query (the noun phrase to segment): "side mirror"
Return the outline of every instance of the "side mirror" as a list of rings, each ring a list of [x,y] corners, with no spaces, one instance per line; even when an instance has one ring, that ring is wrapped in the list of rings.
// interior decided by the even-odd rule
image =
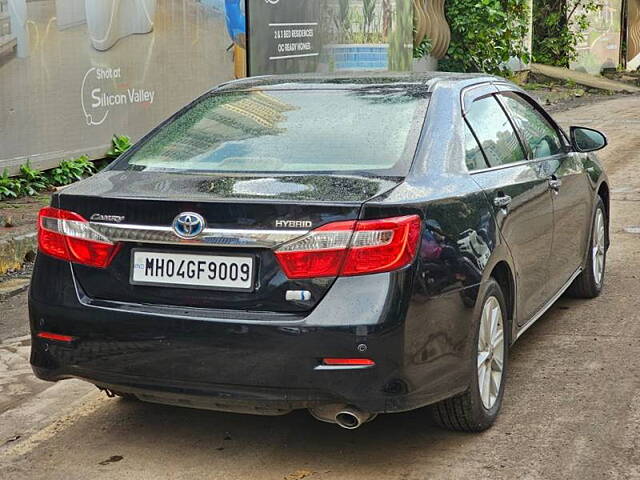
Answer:
[[[604,148],[608,145],[607,137],[602,133],[594,129],[572,126],[570,130],[571,141],[573,146],[576,151],[586,153],[600,150]]]

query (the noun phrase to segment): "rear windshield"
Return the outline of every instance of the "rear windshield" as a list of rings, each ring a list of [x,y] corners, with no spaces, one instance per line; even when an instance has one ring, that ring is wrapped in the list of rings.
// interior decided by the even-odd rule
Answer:
[[[369,173],[382,176],[402,176],[408,173],[426,112],[428,95],[424,86],[371,87],[349,90],[266,90],[211,94],[199,101],[152,134],[129,155],[125,156],[114,168],[153,171],[184,171],[226,173],[312,173],[348,172]]]

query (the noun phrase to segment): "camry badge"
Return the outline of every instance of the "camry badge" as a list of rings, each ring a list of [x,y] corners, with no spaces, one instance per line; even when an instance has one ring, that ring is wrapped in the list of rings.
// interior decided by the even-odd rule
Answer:
[[[202,233],[205,227],[205,220],[201,215],[191,212],[185,212],[180,214],[174,219],[173,226],[174,231],[179,237],[187,239],[195,238]]]
[[[121,223],[125,218],[124,216],[114,215],[107,215],[96,213],[90,217],[91,222],[92,221],[101,222],[106,222]]]

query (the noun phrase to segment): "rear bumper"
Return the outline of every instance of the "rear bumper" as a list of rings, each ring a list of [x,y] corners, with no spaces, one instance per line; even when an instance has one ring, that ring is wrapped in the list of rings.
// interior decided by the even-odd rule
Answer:
[[[40,263],[64,263],[40,256],[29,299],[32,345],[31,361],[35,374],[43,380],[56,381],[68,378],[80,378],[107,389],[138,395],[143,400],[201,408],[263,414],[284,413],[289,410],[336,403],[351,404],[367,412],[378,413],[411,410],[464,391],[464,368],[456,356],[439,353],[431,362],[415,363],[416,353],[407,349],[414,340],[408,337],[406,324],[409,299],[403,302],[401,292],[406,292],[410,281],[406,272],[348,279],[343,285],[337,282],[322,302],[306,318],[290,321],[268,321],[221,319],[183,312],[145,313],[144,308],[132,309],[127,306],[88,301],[74,280],[69,266],[56,265],[59,275],[66,275],[66,281],[55,291],[41,283]],[[318,368],[325,357],[363,357],[373,359],[377,364],[370,368],[335,370]],[[38,338],[38,331],[47,331],[76,337],[70,344]],[[423,329],[421,336],[428,339],[431,335]]]
[[[31,361],[37,376],[42,379],[55,381],[67,378],[80,378],[109,389],[139,395],[148,400],[222,410],[247,411],[288,410],[332,403],[348,403],[373,412],[413,409],[405,394],[410,390],[402,369],[402,348],[395,332],[383,331],[378,334],[349,327],[312,327],[285,325],[253,325],[167,319],[160,317],[107,312],[83,306],[58,311],[31,301],[32,323],[40,319],[65,318],[57,322],[55,331],[74,336],[76,340],[69,344],[33,337]],[[322,357],[349,357],[364,356],[375,359],[376,365],[372,368],[348,370],[317,370]],[[364,355],[357,350],[357,345],[368,345]]]

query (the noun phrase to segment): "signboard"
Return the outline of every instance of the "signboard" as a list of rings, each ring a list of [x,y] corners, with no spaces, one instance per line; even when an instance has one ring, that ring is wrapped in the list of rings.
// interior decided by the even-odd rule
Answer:
[[[281,0],[275,3],[257,0],[249,0],[248,16],[249,20],[249,74],[305,72],[315,72],[322,49],[321,14],[321,2],[316,0]]]
[[[247,0],[248,50],[248,75],[296,73],[328,73],[359,70],[385,71],[390,70],[411,70],[413,11],[410,0]]]
[[[27,161],[37,168],[48,168],[56,165],[63,159],[84,154],[97,158],[104,156],[113,133],[126,134],[136,140],[181,107],[203,92],[234,77],[234,59],[225,17],[225,0],[0,0],[0,172],[5,168],[12,172]]]
[[[571,65],[571,69],[598,75],[605,68],[616,68],[620,65],[621,43],[622,0],[601,0],[602,7],[597,11],[589,14],[590,26],[585,33],[585,39],[577,46],[578,52],[578,58]]]

